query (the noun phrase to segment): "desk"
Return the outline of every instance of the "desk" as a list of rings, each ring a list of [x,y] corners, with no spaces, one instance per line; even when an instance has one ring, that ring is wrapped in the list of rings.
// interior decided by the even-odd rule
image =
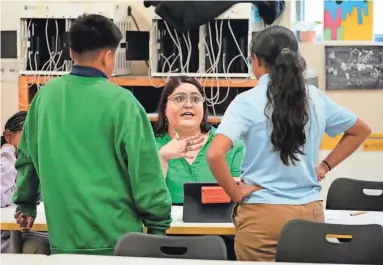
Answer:
[[[326,210],[325,215],[326,219],[326,223],[341,224],[354,225],[358,225],[377,224],[383,226],[383,212],[373,211],[368,211],[363,214],[352,216],[351,214],[358,212],[365,212],[363,211],[348,211],[330,210]]]
[[[315,264],[303,263],[286,263],[264,262],[250,262],[228,261],[197,260],[177,259],[164,259],[150,258],[128,257],[101,256],[83,255],[74,255],[60,254],[48,256],[17,254],[3,254],[1,257],[1,265],[16,265],[20,264],[37,265],[57,265],[80,264],[105,265],[105,264],[114,265],[120,265],[124,264],[135,265],[145,265],[149,264],[164,265],[179,265],[181,262],[186,265],[313,265]]]
[[[182,216],[183,206],[172,206],[172,219],[171,228],[167,230],[167,234],[180,235],[235,235],[235,230],[233,223],[184,223],[182,220]],[[325,210],[326,223],[349,224],[378,224],[383,226],[383,212],[368,212],[365,214],[355,216],[351,216],[350,213],[354,213],[359,211],[343,211]],[[16,223],[14,217],[16,206],[13,205],[6,208],[1,208],[1,230],[19,230],[19,227]],[[37,217],[34,223],[33,230],[38,231],[47,231],[46,219],[43,204],[37,206]]]
[[[0,257],[1,255],[0,261],[1,259],[1,265],[24,265],[22,264],[29,265],[43,265],[50,264],[50,262],[48,262],[48,256],[44,255],[34,254],[1,254]]]
[[[198,235],[234,235],[235,229],[232,223],[184,223],[182,220],[183,210],[183,206],[172,206],[172,219],[171,228],[167,230],[167,234],[180,235],[189,235],[193,234]],[[16,205],[12,205],[1,209],[1,230],[19,230],[19,225],[17,225],[14,218],[14,214],[16,209]],[[37,205],[37,216],[33,226],[32,230],[37,231],[47,231],[47,227],[46,223],[45,212],[43,204]]]

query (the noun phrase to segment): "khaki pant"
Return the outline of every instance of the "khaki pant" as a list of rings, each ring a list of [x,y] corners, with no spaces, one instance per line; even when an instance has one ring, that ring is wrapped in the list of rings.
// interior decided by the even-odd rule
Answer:
[[[294,219],[302,219],[311,221],[324,222],[324,212],[320,201],[314,202],[302,205],[283,205],[261,204],[241,204],[234,208],[233,217],[236,228],[235,243],[235,252],[238,261],[275,261],[276,247],[280,232],[286,223]]]

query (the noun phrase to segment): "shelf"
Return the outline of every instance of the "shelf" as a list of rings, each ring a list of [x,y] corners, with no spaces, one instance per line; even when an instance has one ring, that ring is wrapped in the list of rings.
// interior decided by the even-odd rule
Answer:
[[[138,87],[142,86],[149,87],[161,87],[165,85],[166,81],[162,78],[150,78],[146,76],[129,76],[127,77],[113,77],[108,80],[113,83],[117,84],[117,85],[126,87],[133,86]],[[235,78],[228,79],[222,78],[217,79],[213,78],[198,78],[203,86],[208,87],[224,87],[247,88],[251,88],[257,86],[257,80],[253,79]],[[49,80],[57,76],[38,76],[24,75],[19,77],[19,81],[21,81],[28,84],[28,85],[35,84],[41,85],[45,83]]]

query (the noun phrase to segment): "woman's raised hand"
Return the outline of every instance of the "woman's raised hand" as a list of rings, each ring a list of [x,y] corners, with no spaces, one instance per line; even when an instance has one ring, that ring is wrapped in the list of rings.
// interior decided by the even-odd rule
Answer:
[[[194,157],[187,154],[190,151],[199,150],[203,145],[206,136],[205,136],[201,134],[183,139],[180,140],[177,132],[175,132],[175,135],[173,139],[167,144],[160,149],[159,154],[161,157],[167,161],[173,159],[181,158],[182,157],[191,159]]]

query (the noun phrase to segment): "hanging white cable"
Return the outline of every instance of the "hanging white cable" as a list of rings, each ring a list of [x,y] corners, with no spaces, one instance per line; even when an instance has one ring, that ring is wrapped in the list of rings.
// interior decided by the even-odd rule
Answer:
[[[237,41],[232,28],[231,25],[230,20],[228,20],[228,24],[229,30],[230,31],[234,41],[236,45],[239,52],[246,64],[247,66],[248,64],[247,59],[244,55]]]
[[[50,56],[49,60],[50,62],[52,61],[52,57],[53,53],[50,48],[49,40],[48,35],[48,19],[46,19],[45,34],[46,38],[46,42],[49,56]],[[49,66],[50,68],[50,65]]]
[[[209,56],[210,63],[211,67],[205,72],[208,73],[210,72],[208,71],[212,71],[214,75],[215,71],[214,66],[216,60],[214,54],[214,49],[212,44],[212,40],[211,27],[209,22],[208,24],[208,35],[210,44],[210,48],[207,44],[207,50],[209,51],[209,55],[211,55],[211,57]],[[207,95],[206,90],[206,83],[208,79],[209,78],[206,78],[204,84],[204,91],[205,95],[206,99],[206,102],[208,106],[212,107],[213,113],[215,117],[216,115],[216,113],[215,108],[213,102],[214,98],[213,91],[213,86],[210,87],[211,94],[210,92],[210,98],[206,96]]]
[[[160,86],[155,85],[152,80],[151,71],[151,63],[149,62],[148,72],[148,76],[149,82],[153,87],[158,88],[162,87],[162,85]],[[157,31],[158,29],[156,25],[158,24],[153,23],[153,24],[150,31],[150,36],[152,36],[153,32],[156,28]]]
[[[228,24],[229,30],[230,31],[234,41],[236,45],[238,50],[240,53],[240,55],[245,62],[245,63],[247,67],[249,72],[249,66],[247,58],[246,59],[237,41],[232,28],[230,22],[230,20],[228,20]],[[245,80],[241,80],[240,82],[233,82],[230,78],[231,82],[236,83],[242,83],[249,79],[249,75]],[[233,61],[235,57],[236,58],[235,56],[232,61]],[[229,65],[230,67],[230,64]]]
[[[192,50],[190,36],[190,31],[188,31],[188,39],[186,39],[186,37],[184,33],[182,35],[186,46],[188,51],[186,62],[185,65],[186,63],[186,72],[189,73],[189,67],[191,56]],[[190,43],[190,47],[189,45]]]
[[[27,25],[26,33],[27,37],[26,44],[25,42],[23,46],[21,46],[25,48],[25,52],[23,56],[22,55],[21,60],[20,58],[16,67],[16,71],[19,72],[20,70],[19,68],[22,64],[26,70],[27,67],[25,62],[25,65],[24,62],[27,58],[28,57],[29,45],[29,40],[31,35],[29,34],[31,33],[29,29],[30,29],[30,24],[31,26],[32,19],[30,19],[28,24],[28,26],[26,20],[24,23],[26,27]],[[22,32],[21,35],[21,36],[25,36],[25,31]],[[25,30],[25,27],[23,27],[23,31],[24,30]]]
[[[59,31],[57,19],[55,19],[56,32],[55,47],[55,54],[59,53],[58,52],[58,43]]]
[[[29,51],[28,55],[30,71],[34,71],[33,70],[31,59],[31,54],[34,52],[30,51]]]
[[[165,57],[161,52],[160,56],[164,58],[169,67],[169,71],[166,73],[174,73],[178,72],[179,68],[177,68],[174,70],[172,70],[172,68],[174,64],[177,60],[179,56],[178,54],[176,57],[174,53],[168,57]],[[162,69],[162,73],[165,73],[165,68],[166,64],[164,62]],[[168,80],[169,82],[170,76],[166,76],[168,77],[164,78],[164,79],[167,84]],[[169,61],[172,56],[175,56],[171,64]]]
[[[228,83],[227,81],[228,85],[225,97],[221,100],[220,101],[216,101],[215,104],[217,105],[221,104],[226,101],[229,95],[230,90],[229,81]],[[223,57],[223,68],[224,74],[226,74],[225,63],[224,64],[226,55],[224,52]],[[228,80],[227,75],[225,75],[226,80]]]
[[[35,55],[34,53],[34,57],[35,69],[37,70],[38,65],[37,64],[37,56],[39,53],[39,51],[36,51]],[[37,85],[37,89],[39,89],[40,85],[39,87],[39,83],[35,84]]]
[[[209,73],[210,69],[213,71],[213,75],[217,70],[217,68],[219,61],[220,55],[222,47],[222,35],[223,21],[221,21],[220,33],[219,31],[218,33],[218,27],[217,20],[215,20],[216,38],[217,45],[218,47],[218,51],[217,56],[212,60],[214,61],[212,65],[205,73]],[[211,96],[209,99],[207,96],[207,104],[211,106],[213,110],[214,114],[215,112],[215,102],[219,100],[220,89],[218,76],[215,76],[215,77],[217,84],[215,88],[217,89],[215,93],[214,92],[214,85],[211,86]],[[210,24],[208,25],[209,29],[210,45],[211,51],[215,52],[214,51],[214,48],[212,44],[212,37]],[[205,79],[205,83],[206,85],[206,81]]]
[[[210,50],[208,45],[206,41],[206,36],[205,36],[201,33],[202,36],[199,38],[202,38],[205,48],[206,55],[204,56],[207,57],[208,57],[210,64],[212,66],[213,64],[213,62]],[[205,73],[209,73],[210,72],[212,68],[211,66],[210,68],[206,71],[205,69]],[[204,86],[203,86],[205,90],[206,80],[207,82],[207,76],[205,79]],[[204,78],[202,75],[199,81],[201,83],[202,83],[202,79]]]
[[[172,54],[168,57],[164,56],[163,53],[160,53],[160,57],[162,57],[165,61],[165,63],[164,63],[162,68],[162,72],[160,73],[165,73],[165,68],[166,64],[164,64],[167,63],[169,67],[169,71],[171,71],[170,65],[171,65],[169,61],[173,56],[175,56],[174,52],[173,54]]]
[[[222,58],[222,67],[225,79],[226,79],[227,87],[226,94],[224,98],[220,101],[216,102],[216,104],[221,104],[226,101],[230,93],[230,88],[231,90],[229,79],[226,73],[225,64],[226,55],[227,54],[223,53]],[[222,30],[221,32],[221,45],[222,43],[222,36],[223,38]]]
[[[189,70],[189,66],[192,54],[192,46],[190,34],[190,31],[188,31],[188,42],[190,50],[188,52],[188,61],[187,66],[188,64],[188,68]]]
[[[181,48],[177,43],[171,32],[169,27],[166,21],[164,20],[163,22],[166,27],[169,34],[169,35],[173,41],[177,48],[181,58],[182,58],[182,52]],[[181,72],[184,72],[182,62],[183,64],[182,59],[180,64],[181,70]]]
[[[220,56],[221,50],[221,45],[222,39],[220,42],[220,37],[222,37],[222,31],[220,35],[218,31],[217,20],[215,20],[216,40],[218,48],[217,58],[216,56],[214,60],[213,70],[213,74],[217,71],[218,73],[218,64]],[[211,101],[211,106],[213,110],[214,116],[216,116],[216,111],[215,109],[216,101],[219,100],[220,92],[220,88],[218,76],[216,75],[215,77],[216,81],[216,85],[215,90],[216,88],[216,92],[214,95],[214,86],[212,83],[211,90],[211,94],[212,96]],[[210,38],[210,42],[212,50],[214,51],[212,44],[212,36],[210,26],[209,28]],[[221,31],[222,29],[223,22],[221,19]]]
[[[181,43],[178,36],[178,32],[174,29],[175,34],[178,45],[180,53],[180,61],[181,73],[184,73],[185,71],[185,65],[183,63],[183,53]]]
[[[231,83],[238,84],[240,84],[245,82],[250,78],[249,74],[246,78],[238,82],[233,79],[231,79],[228,75],[228,79],[229,79]],[[241,54],[236,55],[233,59],[232,57],[232,59],[229,63],[227,68],[227,72],[229,75],[229,71],[230,67],[235,60],[240,57],[241,57]],[[247,63],[247,67],[249,68],[249,66]]]
[[[60,51],[59,54],[58,58],[54,64],[55,64],[53,71],[55,71],[53,72],[57,71],[57,67],[59,62],[61,58],[61,56],[63,52],[64,51]]]

